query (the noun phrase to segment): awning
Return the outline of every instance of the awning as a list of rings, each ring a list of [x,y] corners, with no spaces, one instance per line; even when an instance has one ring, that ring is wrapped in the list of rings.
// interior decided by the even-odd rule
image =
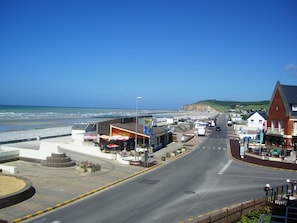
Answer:
[[[109,141],[110,139],[110,137],[106,135],[100,135],[100,138],[104,140]]]
[[[84,139],[89,140],[98,140],[99,137],[94,135],[85,135]]]
[[[107,147],[110,148],[116,148],[120,146],[116,144],[115,144],[108,144]]]
[[[118,135],[116,136],[112,136],[111,135],[110,140],[119,141],[124,141],[129,140],[129,136],[122,136]]]

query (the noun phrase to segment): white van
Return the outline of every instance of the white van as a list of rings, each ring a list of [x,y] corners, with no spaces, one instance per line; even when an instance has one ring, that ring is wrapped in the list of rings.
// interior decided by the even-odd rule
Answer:
[[[206,130],[205,128],[201,127],[199,128],[198,129],[198,136],[205,136]]]

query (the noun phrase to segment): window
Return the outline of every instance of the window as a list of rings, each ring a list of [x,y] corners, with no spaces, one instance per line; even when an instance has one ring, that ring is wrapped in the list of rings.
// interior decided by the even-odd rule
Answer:
[[[272,120],[271,123],[271,128],[274,129],[275,127],[275,120]]]
[[[294,121],[293,127],[295,131],[296,129],[297,131],[297,121]]]
[[[278,128],[281,129],[283,128],[283,121],[281,120],[279,120],[278,124]]]
[[[292,111],[297,111],[297,105],[292,105]]]

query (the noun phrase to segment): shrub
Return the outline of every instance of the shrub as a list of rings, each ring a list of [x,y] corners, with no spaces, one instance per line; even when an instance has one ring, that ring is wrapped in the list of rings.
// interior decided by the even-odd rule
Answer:
[[[83,169],[85,173],[86,172],[88,171],[89,168],[91,171],[92,172],[99,171],[101,170],[101,166],[98,164],[93,163],[88,161],[84,161],[79,163],[79,167]]]
[[[261,209],[259,210],[254,210],[249,212],[247,216],[242,216],[239,222],[238,220],[238,223],[258,223],[259,218],[261,214],[267,214],[271,213],[271,208],[270,206],[266,206]]]

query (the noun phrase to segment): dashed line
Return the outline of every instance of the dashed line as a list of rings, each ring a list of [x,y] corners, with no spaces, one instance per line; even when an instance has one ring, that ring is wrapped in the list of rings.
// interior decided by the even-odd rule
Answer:
[[[213,150],[217,149],[218,150],[222,150],[226,151],[227,150],[224,146],[223,148],[221,147],[207,147],[203,146],[201,149],[203,150],[208,149],[208,150],[213,149]]]

